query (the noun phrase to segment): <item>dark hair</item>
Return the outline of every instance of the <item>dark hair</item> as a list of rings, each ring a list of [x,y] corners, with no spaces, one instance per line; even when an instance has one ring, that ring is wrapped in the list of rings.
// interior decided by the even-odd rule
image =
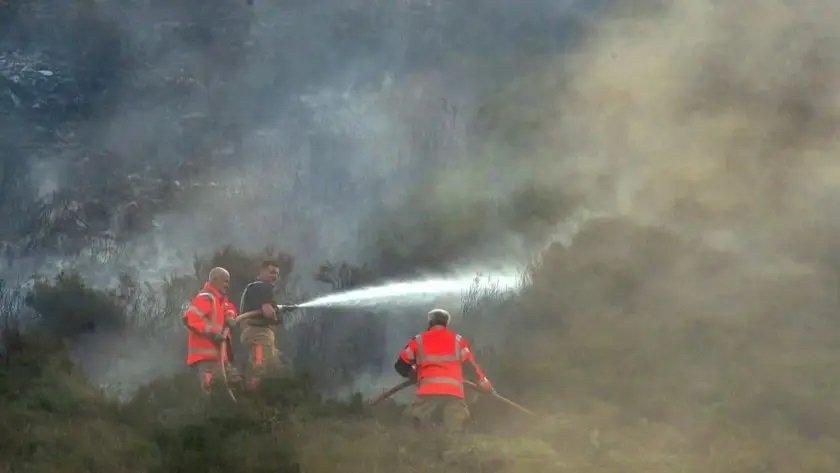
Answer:
[[[272,266],[277,267],[278,269],[282,266],[277,261],[273,260],[263,260],[261,264],[261,268],[264,269],[268,268]]]

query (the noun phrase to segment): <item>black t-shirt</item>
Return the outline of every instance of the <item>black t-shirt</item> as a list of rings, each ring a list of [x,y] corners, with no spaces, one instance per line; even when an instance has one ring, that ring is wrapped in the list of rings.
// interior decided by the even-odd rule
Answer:
[[[274,298],[274,288],[270,283],[258,280],[248,284],[243,292],[240,303],[240,313],[250,312],[249,311],[261,309],[263,304],[269,304],[276,305]],[[256,322],[261,320],[266,321],[262,317],[250,320]]]

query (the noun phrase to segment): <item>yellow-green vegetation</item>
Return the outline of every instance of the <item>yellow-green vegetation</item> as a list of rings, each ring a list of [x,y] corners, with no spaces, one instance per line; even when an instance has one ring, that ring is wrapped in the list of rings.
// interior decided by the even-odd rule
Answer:
[[[519,300],[521,312],[510,319],[508,345],[486,362],[500,389],[539,411],[537,419],[527,419],[484,397],[475,407],[477,433],[450,442],[365,418],[337,425],[329,419],[307,425],[300,453],[304,464],[325,472],[338,465],[359,465],[355,471],[483,471],[524,472],[834,472],[840,467],[840,417],[834,400],[840,395],[840,369],[835,361],[840,340],[831,272],[779,266],[764,272],[734,255],[713,251],[660,229],[639,227],[619,221],[600,221],[586,226],[568,249],[557,245],[548,251],[529,288]]]
[[[486,396],[472,397],[473,429],[462,437],[408,427],[393,401],[369,408],[357,397],[340,402],[321,399],[306,378],[267,383],[256,399],[243,395],[235,407],[222,395],[205,400],[190,373],[154,381],[125,402],[113,401],[87,381],[55,337],[75,337],[100,329],[124,329],[113,302],[71,275],[37,285],[29,306],[40,312],[43,327],[17,339],[8,329],[0,375],[0,472],[262,472],[353,473],[357,472],[584,473],[840,473],[840,308],[837,222],[838,142],[836,2],[758,2],[623,2],[609,17],[595,19],[578,46],[560,57],[532,58],[540,67],[523,62],[520,78],[480,105],[469,125],[476,132],[465,152],[480,157],[417,176],[418,187],[405,190],[403,204],[375,217],[370,240],[386,277],[444,268],[479,250],[482,242],[531,237],[538,247],[555,226],[576,210],[620,217],[585,222],[567,247],[558,243],[546,249],[521,295],[460,320],[456,328],[473,341],[481,362],[499,391],[538,412],[529,418]],[[196,266],[196,277],[175,280],[159,315],[166,321],[212,265],[223,264],[235,274],[234,288],[241,288],[256,268],[250,256],[228,248]],[[329,337],[324,326],[314,327],[304,342],[316,353],[357,342],[369,350],[386,330],[372,317],[357,331]],[[347,350],[313,358],[328,371],[340,363],[347,380],[363,362]],[[373,359],[381,367],[378,351],[358,350]],[[493,333],[494,345],[475,335]]]
[[[372,409],[357,396],[340,402],[320,398],[304,377],[267,383],[257,398],[240,393],[240,403],[233,407],[224,396],[205,400],[189,373],[158,380],[138,390],[129,402],[115,403],[89,385],[59,345],[28,337],[0,371],[1,423],[0,454],[7,471],[306,472],[312,473],[477,471],[508,473],[542,472],[829,473],[840,471],[840,414],[835,401],[840,395],[840,369],[836,362],[840,338],[837,319],[832,310],[836,296],[822,274],[780,267],[774,272],[757,272],[733,255],[714,251],[662,230],[606,219],[586,225],[569,247],[552,246],[532,275],[532,285],[517,298],[512,314],[497,314],[496,324],[509,333],[505,343],[481,358],[500,391],[537,411],[532,419],[486,396],[470,395],[475,421],[471,433],[454,437],[434,430],[415,430],[402,421],[400,406],[390,400]],[[458,327],[467,335],[480,318]]]

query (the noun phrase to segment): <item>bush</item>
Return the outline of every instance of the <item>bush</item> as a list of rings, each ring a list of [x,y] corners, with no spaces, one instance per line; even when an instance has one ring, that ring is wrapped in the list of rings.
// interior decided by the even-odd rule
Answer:
[[[299,424],[288,420],[297,412],[316,412],[323,403],[311,390],[305,378],[268,384],[260,398],[242,396],[235,406],[224,396],[204,397],[190,372],[158,380],[140,389],[132,400],[123,404],[116,404],[94,388],[60,345],[45,346],[38,338],[27,338],[23,353],[0,371],[0,471],[33,472],[61,471],[68,472],[108,471],[129,472],[227,472],[231,471],[289,473],[300,471],[295,461],[293,428]]]
[[[40,316],[41,326],[51,333],[62,338],[74,338],[82,334],[106,331],[121,331],[125,326],[124,314],[112,295],[87,287],[79,274],[74,272],[61,272],[52,283],[41,281],[36,282],[33,289],[26,297],[26,304],[35,310]]]
[[[0,419],[0,458],[7,463],[8,471],[23,472],[41,472],[54,471],[75,472],[98,471],[141,472],[158,463],[155,445],[129,425],[118,421],[116,405],[91,386],[88,380],[59,345],[45,343],[43,339],[23,337],[19,354],[0,370]]]
[[[736,260],[674,233],[618,219],[587,222],[568,248],[558,244],[547,250],[524,291],[509,298],[498,292],[472,290],[465,295],[463,328],[494,384],[505,395],[540,413],[528,418],[487,395],[469,399],[475,421],[471,434],[456,439],[410,429],[393,399],[372,409],[357,395],[345,401],[324,400],[315,389],[328,375],[337,385],[356,380],[365,361],[381,362],[386,322],[358,311],[336,311],[295,329],[298,346],[296,362],[308,360],[314,377],[265,380],[258,395],[239,394],[235,405],[222,392],[208,398],[201,394],[194,374],[185,371],[142,387],[129,402],[117,406],[91,386],[60,346],[47,337],[25,340],[7,366],[0,369],[0,455],[13,471],[296,472],[300,466],[311,472],[401,471],[588,472],[721,471],[831,472],[840,464],[840,411],[832,405],[840,393],[836,353],[839,332],[834,314],[813,309],[836,306],[832,288],[820,273],[750,273]],[[107,313],[108,294],[87,289],[76,276],[60,275],[53,283],[37,285],[28,302],[54,317],[67,311],[63,301],[87,303],[93,313]],[[215,265],[255,269],[262,257],[228,248],[200,261],[203,269]],[[169,283],[168,299],[197,281],[190,277]]]
[[[201,419],[196,423],[173,427],[159,429],[155,434],[156,443],[161,453],[162,463],[160,471],[184,473],[244,471],[259,473],[295,473],[300,470],[294,462],[290,439],[283,431],[262,425],[258,416],[250,418],[230,415],[215,415]]]

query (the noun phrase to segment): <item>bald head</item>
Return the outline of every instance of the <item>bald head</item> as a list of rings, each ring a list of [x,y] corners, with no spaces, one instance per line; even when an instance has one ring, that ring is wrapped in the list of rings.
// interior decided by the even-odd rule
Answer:
[[[208,280],[217,290],[223,294],[227,294],[229,289],[230,277],[229,272],[225,269],[221,267],[215,267],[209,272]]]
[[[449,325],[451,318],[451,316],[449,312],[443,309],[438,309],[436,308],[428,313],[429,327],[436,326],[443,326],[445,327]]]

